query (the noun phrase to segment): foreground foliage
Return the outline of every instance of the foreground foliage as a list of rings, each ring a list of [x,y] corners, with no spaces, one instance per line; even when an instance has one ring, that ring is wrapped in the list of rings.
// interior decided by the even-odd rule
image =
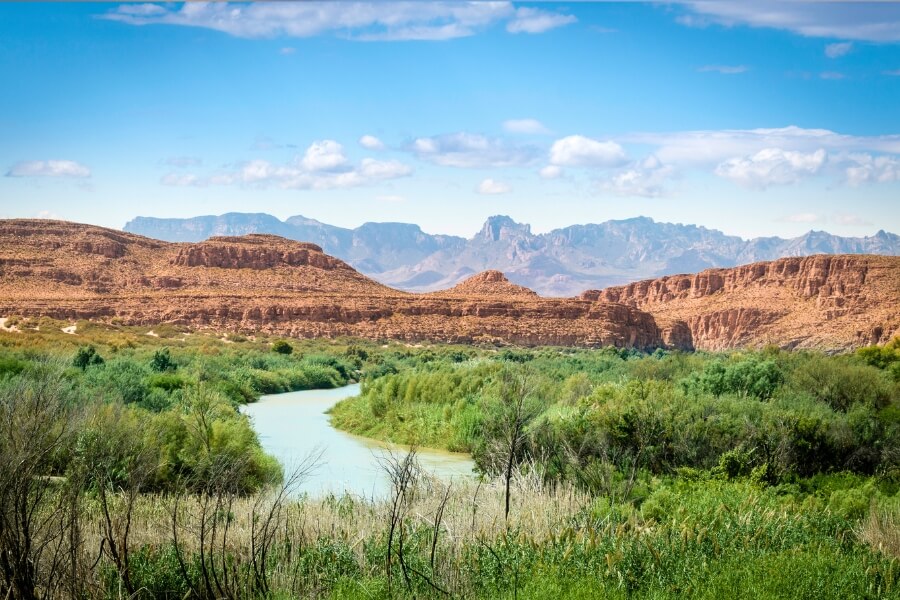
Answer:
[[[513,598],[900,598],[900,409],[896,368],[900,342],[842,357],[766,350],[725,354],[443,347],[422,348],[355,341],[278,343],[271,339],[201,334],[159,327],[153,337],[135,329],[79,323],[77,336],[57,332],[66,324],[44,320],[0,337],[0,596],[14,598]],[[288,475],[264,451],[239,405],[264,393],[340,385],[362,379],[363,394],[334,408],[335,424],[372,437],[472,452],[483,479],[439,483],[420,474],[414,454],[385,456],[382,463],[394,488],[387,497],[372,502],[352,497],[295,498],[289,493],[316,457]]]

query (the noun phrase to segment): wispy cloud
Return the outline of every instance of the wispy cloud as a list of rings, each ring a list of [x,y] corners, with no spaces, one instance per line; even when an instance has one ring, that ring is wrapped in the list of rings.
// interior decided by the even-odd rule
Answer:
[[[527,165],[533,161],[539,152],[535,147],[514,144],[501,138],[492,138],[479,134],[461,132],[434,136],[417,138],[408,146],[408,150],[421,159],[443,166],[467,168],[506,167]]]
[[[164,175],[159,181],[164,185],[181,186],[233,185],[264,188],[272,185],[285,189],[310,189],[321,190],[362,186],[407,176],[412,173],[412,168],[404,163],[392,160],[386,161],[364,158],[357,164],[352,164],[345,155],[341,144],[333,140],[320,140],[311,144],[302,156],[287,164],[276,164],[266,160],[258,159],[238,164],[234,167],[203,176],[191,173],[172,173]]]
[[[292,37],[299,38],[330,34],[363,41],[446,40],[473,35],[489,27],[503,23],[510,33],[541,33],[576,21],[574,16],[560,12],[534,8],[517,8],[510,2],[429,2],[403,1],[367,2],[334,2],[306,1],[302,2],[261,2],[252,4],[217,2],[189,2],[177,7],[159,4],[121,5],[100,17],[132,25],[162,24],[212,29],[243,38]]]
[[[853,48],[853,44],[850,42],[843,42],[839,43],[826,44],[824,52],[828,58],[837,58],[847,55]]]
[[[572,15],[546,11],[534,8],[518,8],[515,13],[515,17],[507,23],[506,30],[511,33],[528,33],[535,34],[540,33],[574,23],[578,20]]]
[[[821,223],[825,222],[825,217],[814,213],[810,213],[800,213],[784,216],[778,221],[790,223]]]
[[[636,196],[652,198],[664,195],[666,183],[675,175],[676,171],[672,166],[662,164],[657,157],[651,155],[619,172],[613,174],[600,182],[602,188],[620,196]]]
[[[6,177],[43,177],[66,178],[87,178],[91,176],[91,172],[88,167],[75,161],[69,160],[33,160],[31,161],[21,161],[12,166],[6,173]]]
[[[838,72],[830,71],[826,71],[828,72],[823,72],[819,75],[821,79],[828,80],[841,80],[845,78],[845,74]]]
[[[205,182],[201,181],[197,175],[192,174],[172,173],[164,174],[160,179],[160,183],[169,186],[178,186],[182,187],[191,186],[205,185]]]
[[[747,72],[749,68],[744,65],[707,65],[697,68],[698,72],[716,72],[721,74],[730,75],[739,74]]]
[[[691,27],[706,26],[712,23],[731,27],[741,25],[787,30],[809,37],[880,42],[900,42],[900,4],[889,2],[790,2],[771,0],[758,0],[750,3],[745,0],[723,0],[711,1],[693,0],[680,3],[690,12],[676,18],[677,22]]]
[[[838,214],[833,217],[833,221],[839,225],[850,226],[870,226],[874,224],[872,222],[858,215],[852,214]]]
[[[539,170],[539,174],[541,178],[548,179],[555,179],[560,178],[563,174],[562,168],[556,165],[547,165]]]
[[[480,182],[476,189],[477,193],[485,195],[496,195],[509,193],[511,189],[509,185],[503,182],[495,180],[491,178],[487,178]]]
[[[531,118],[526,118],[522,119],[511,119],[503,122],[503,126],[504,130],[510,133],[521,134],[548,134],[552,132],[542,123],[539,120]]]
[[[822,148],[830,152],[859,152],[900,154],[900,135],[856,136],[842,134],[826,129],[811,129],[794,126],[777,128],[765,128],[738,130],[703,130],[661,133],[637,133],[624,135],[616,140],[620,142],[655,146],[654,154],[664,163],[679,166],[692,166],[715,165],[729,158],[751,155],[767,148],[777,148],[808,153]]]

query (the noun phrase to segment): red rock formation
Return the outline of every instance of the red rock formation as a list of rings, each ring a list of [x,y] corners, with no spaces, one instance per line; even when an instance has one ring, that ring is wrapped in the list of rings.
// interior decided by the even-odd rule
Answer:
[[[43,315],[67,319],[119,319],[125,323],[151,326],[163,322],[225,330],[259,331],[305,337],[361,336],[378,339],[425,340],[440,341],[653,348],[662,345],[659,327],[648,313],[620,304],[573,299],[540,298],[529,289],[509,283],[500,272],[485,272],[444,293],[417,295],[393,290],[364,277],[343,262],[324,254],[318,246],[267,235],[215,238],[196,244],[165,243],[108,229],[55,221],[14,220],[0,222],[0,315]]]
[[[774,344],[786,347],[846,349],[889,340],[900,333],[900,258],[859,255],[812,256],[660,278],[582,294],[578,299],[543,298],[526,288],[512,284],[499,271],[486,271],[444,292],[419,295],[398,291],[374,282],[312,244],[295,242],[269,235],[215,238],[196,244],[162,242],[113,230],[56,221],[0,220],[0,315],[45,315],[59,318],[120,319],[127,323],[149,325],[166,322],[226,330],[262,331],[295,336],[357,336],[384,339],[592,346],[701,348],[717,349]]]
[[[510,282],[502,272],[495,270],[488,270],[474,275],[463,281],[452,288],[431,294],[437,296],[459,296],[470,297],[477,296],[538,298],[537,293],[530,289]]]
[[[586,300],[622,303],[651,312],[660,324],[682,322],[689,327],[693,342],[698,348],[715,349],[775,344],[786,347],[812,347],[830,349],[846,349],[874,343],[883,343],[900,333],[900,257],[861,255],[818,255],[809,257],[787,258],[726,269],[713,269],[692,275],[677,275],[642,281],[623,286],[584,292],[580,297]]]

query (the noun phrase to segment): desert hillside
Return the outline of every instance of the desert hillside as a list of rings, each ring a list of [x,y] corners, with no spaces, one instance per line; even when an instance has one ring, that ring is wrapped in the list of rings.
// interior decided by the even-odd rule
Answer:
[[[411,294],[379,284],[312,244],[259,233],[236,237],[215,237],[196,243],[170,243],[94,226],[47,220],[0,220],[0,314],[44,315],[67,319],[117,319],[123,323],[152,325],[161,322],[230,330],[261,331],[301,337],[356,336],[414,341],[493,342],[514,344],[722,349],[766,345],[837,350],[886,341],[900,332],[900,257],[845,255],[792,258],[636,282],[625,286],[584,292],[578,298],[545,298],[510,282],[499,270],[479,273],[450,289],[428,294]]]
[[[580,298],[604,302],[619,302],[650,312],[660,324],[682,322],[688,325],[694,346],[698,348],[713,350],[772,343],[784,347],[839,349],[886,342],[900,333],[900,258],[868,255],[819,255],[808,257],[787,258],[726,269],[710,269],[691,275],[678,275],[637,282],[624,286],[584,292]]]
[[[447,294],[417,295],[395,290],[372,281],[340,260],[324,254],[318,246],[269,235],[217,237],[199,243],[168,243],[100,227],[48,220],[0,220],[0,314],[43,315],[66,319],[116,319],[122,323],[151,325],[162,322],[227,330],[260,331],[302,337],[355,336],[413,341],[490,342],[541,345],[607,346],[653,348],[663,343],[654,319],[648,313],[621,304],[572,299],[545,299],[507,282],[501,273],[478,276]]]

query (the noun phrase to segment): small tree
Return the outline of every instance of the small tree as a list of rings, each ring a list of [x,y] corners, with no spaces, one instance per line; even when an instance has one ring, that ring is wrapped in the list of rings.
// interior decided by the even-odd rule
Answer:
[[[88,366],[103,364],[104,360],[97,352],[94,346],[81,346],[77,351],[73,361],[74,366],[83,370],[86,370]]]
[[[272,350],[277,353],[285,355],[289,355],[293,353],[293,348],[287,341],[283,340],[278,340],[272,345]]]
[[[504,482],[504,516],[508,519],[511,497],[511,482],[516,468],[526,457],[527,428],[540,412],[538,400],[538,382],[533,370],[527,367],[509,367],[502,372],[499,387],[499,393],[489,415],[485,419],[485,429],[489,468],[492,472],[500,474]]]
[[[165,348],[155,352],[150,365],[152,370],[159,372],[175,371],[177,369],[177,365],[171,358],[169,348]]]

